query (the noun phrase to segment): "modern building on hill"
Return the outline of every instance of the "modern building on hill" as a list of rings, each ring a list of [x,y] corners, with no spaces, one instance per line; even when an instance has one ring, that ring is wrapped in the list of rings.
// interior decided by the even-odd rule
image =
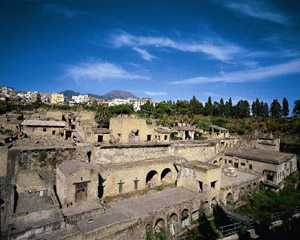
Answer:
[[[51,104],[55,104],[64,103],[64,94],[52,93],[51,98]]]

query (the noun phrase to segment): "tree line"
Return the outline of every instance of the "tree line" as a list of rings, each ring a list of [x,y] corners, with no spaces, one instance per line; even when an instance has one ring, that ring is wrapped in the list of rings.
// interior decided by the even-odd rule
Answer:
[[[240,100],[234,106],[230,97],[226,103],[222,97],[219,102],[217,101],[212,102],[211,96],[208,97],[208,101],[203,104],[194,96],[190,101],[183,100],[173,101],[169,100],[158,103],[154,106],[149,102],[141,106],[141,113],[154,118],[165,119],[169,116],[174,115],[186,115],[190,117],[195,115],[214,116],[228,117],[241,118],[245,118],[250,116],[257,117],[270,117],[274,118],[287,117],[290,113],[288,100],[284,97],[281,105],[278,99],[274,99],[269,108],[268,102],[260,101],[257,97],[256,101],[252,101],[251,110],[250,112],[250,103],[246,100]],[[292,112],[293,116],[300,117],[300,100],[294,101],[294,107]]]

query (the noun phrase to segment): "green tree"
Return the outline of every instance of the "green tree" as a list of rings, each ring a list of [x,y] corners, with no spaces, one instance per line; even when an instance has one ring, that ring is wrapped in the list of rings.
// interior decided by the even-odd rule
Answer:
[[[265,102],[263,106],[262,115],[264,117],[268,117],[269,115],[269,108],[268,103]]]
[[[255,102],[256,108],[256,115],[257,117],[261,117],[262,113],[262,110],[260,102],[258,98],[257,97]]]
[[[235,111],[235,116],[239,118],[242,118],[249,117],[250,111],[250,106],[248,101],[246,100],[244,100],[246,101],[240,100],[234,108],[235,109],[234,113]]]
[[[204,115],[208,116],[206,115],[212,116],[213,111],[213,107],[211,98],[209,95],[208,102],[205,103],[204,111]]]
[[[188,101],[184,100],[179,100],[176,102],[175,111],[177,115],[186,115],[190,117],[192,117],[192,114],[191,105]]]
[[[228,103],[227,100],[225,105],[226,109],[226,117],[232,117],[233,115],[233,109],[232,100],[230,96]]]
[[[289,107],[288,100],[285,98],[283,98],[282,113],[283,116],[286,117],[289,115]]]
[[[257,113],[256,102],[254,101],[253,100],[251,109],[252,111],[253,117],[257,117]]]
[[[196,128],[204,130],[209,130],[209,125],[213,124],[208,120],[210,119],[206,119],[204,120],[199,120],[196,125]]]
[[[191,110],[194,115],[198,115],[203,114],[203,104],[197,100],[195,96],[192,96],[194,97],[190,100]]]
[[[173,111],[169,103],[168,103],[164,101],[165,102],[161,102],[156,105],[153,111],[152,116],[154,118],[162,119],[164,116],[165,118],[164,113],[166,116],[170,116]]]
[[[152,103],[149,102],[151,101],[147,101],[145,104],[141,105],[141,112],[147,115],[148,116],[150,116],[152,113],[154,108]]]
[[[226,109],[225,104],[223,98],[221,98],[220,101],[220,114],[221,116],[225,116]]]
[[[294,101],[293,115],[296,117],[300,117],[300,100],[298,100]]]
[[[106,105],[104,105],[100,104],[97,108],[95,112],[94,118],[97,124],[99,124],[99,127],[102,128],[104,127],[108,127],[109,123],[109,115],[107,110]]]
[[[276,118],[277,118],[281,117],[282,111],[281,106],[277,99],[276,99],[272,102],[270,110],[271,114],[271,117]]]
[[[122,104],[120,105],[112,106],[108,107],[108,111],[110,116],[118,115],[123,114],[127,114],[129,115],[133,113],[134,112],[133,107],[134,106],[126,104]]]
[[[213,116],[219,116],[220,114],[220,104],[219,103],[215,101],[213,105]]]

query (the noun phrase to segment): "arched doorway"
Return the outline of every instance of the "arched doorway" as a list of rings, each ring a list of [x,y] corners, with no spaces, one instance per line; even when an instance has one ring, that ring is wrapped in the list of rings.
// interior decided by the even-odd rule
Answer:
[[[174,234],[180,230],[178,219],[178,215],[176,213],[172,213],[169,218],[168,223],[170,231],[170,234],[171,236],[176,235]]]
[[[221,166],[225,163],[223,163],[223,159],[221,157],[219,160],[219,166]]]
[[[161,181],[167,183],[173,182],[172,181],[172,172],[170,168],[165,168],[167,169],[164,169],[161,175]]]
[[[243,186],[240,190],[240,195],[241,197],[245,195],[245,190]]]
[[[216,159],[213,163],[214,165],[218,165],[218,161]]]
[[[158,175],[157,171],[153,170],[152,170],[147,174],[146,179],[146,186],[150,187],[157,184],[158,182]]]
[[[230,192],[229,192],[226,197],[226,205],[232,205],[233,203],[233,194]]]
[[[98,198],[102,198],[104,194],[104,183],[106,179],[103,179],[103,178],[99,172],[98,177]]]
[[[165,221],[161,218],[157,220],[155,224],[154,229],[155,239],[158,240],[162,240],[166,239],[165,225]]]
[[[88,162],[92,161],[91,160],[91,156],[92,152],[90,151],[87,152]]]
[[[184,209],[181,214],[181,227],[184,227],[189,225],[190,223],[189,215],[189,211],[188,209]]]
[[[148,240],[153,239],[152,236],[151,226],[152,225],[148,224],[146,226],[146,238],[147,240],[150,239]]]

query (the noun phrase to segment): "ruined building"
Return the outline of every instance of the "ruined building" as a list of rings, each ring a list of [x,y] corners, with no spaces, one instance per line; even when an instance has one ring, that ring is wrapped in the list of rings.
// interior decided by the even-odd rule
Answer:
[[[245,147],[242,139],[230,135],[228,130],[215,126],[210,126],[210,130],[204,133],[208,140],[193,140],[195,128],[191,126],[178,126],[172,129],[168,129],[134,116],[121,116],[111,119],[108,128],[101,128],[94,120],[93,112],[40,112],[24,113],[25,119],[20,126],[22,134],[17,140],[0,146],[1,182],[1,239],[140,239],[155,238],[162,235],[168,239],[175,237],[185,228],[198,219],[200,212],[210,216],[214,207],[218,204],[225,207],[227,203],[238,205],[241,201],[241,196],[249,195],[258,189],[261,183],[275,190],[283,186],[285,177],[296,170],[296,156],[292,154],[280,153],[278,149],[278,140],[270,139],[266,140],[256,139],[255,144]],[[177,129],[183,140],[170,140],[170,133]]]

